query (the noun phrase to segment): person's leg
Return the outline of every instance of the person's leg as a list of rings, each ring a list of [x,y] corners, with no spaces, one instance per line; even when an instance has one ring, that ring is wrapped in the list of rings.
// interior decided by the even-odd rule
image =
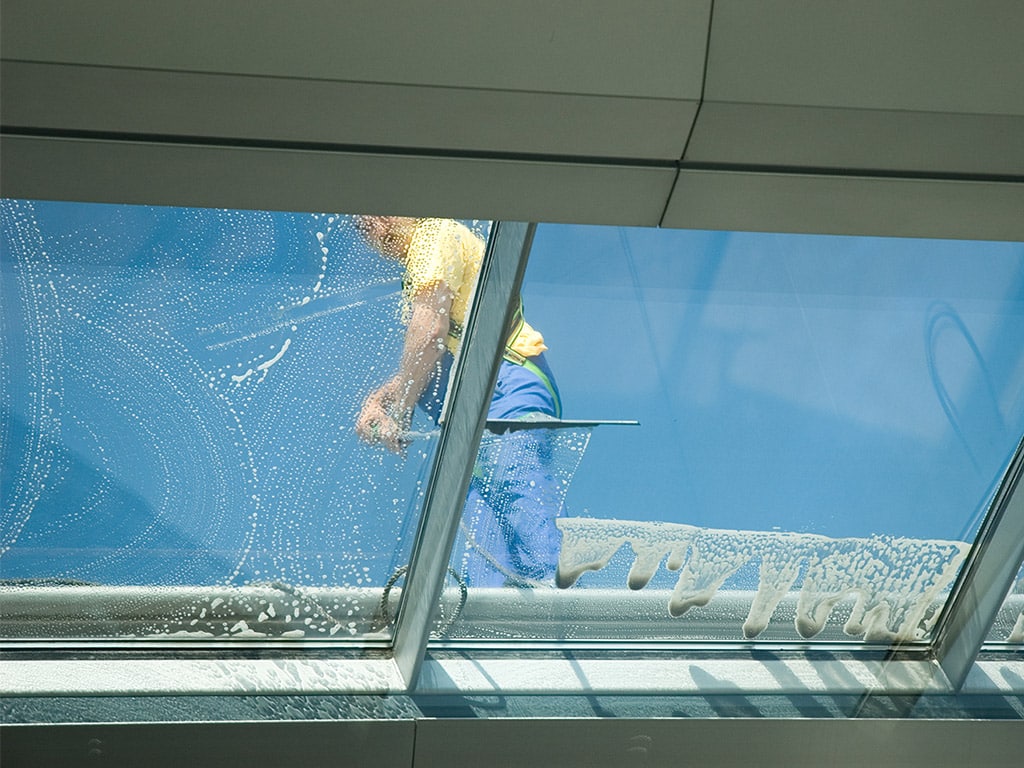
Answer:
[[[564,492],[552,472],[553,449],[551,431],[542,429],[525,429],[497,435],[485,430],[453,552],[453,564],[470,586],[498,586],[519,580],[544,581],[553,576],[559,553],[561,536],[553,520],[563,515],[562,504]],[[542,356],[530,359],[540,372],[503,360],[488,412],[488,419],[528,419],[540,416],[554,418],[561,414],[557,384]],[[441,386],[420,400],[420,406],[436,420],[440,412],[451,359],[446,354],[445,367],[433,381]]]
[[[453,565],[470,587],[495,587],[505,585],[509,573],[514,573],[503,531],[492,507],[482,493],[478,478],[474,478],[469,490],[453,551]]]
[[[554,522],[561,515],[564,490],[553,474],[553,439],[550,430],[532,428],[511,431],[497,435],[486,433],[481,448],[474,484],[480,497],[491,510],[493,523],[477,539],[487,540],[509,583],[516,583],[517,579],[544,581],[553,576],[560,549],[560,534]],[[541,372],[540,376],[531,368],[503,361],[488,415],[489,419],[528,419],[538,417],[556,417],[560,412],[557,387],[546,363],[542,357],[531,359]]]
[[[560,551],[561,536],[554,521],[564,514],[562,501],[565,493],[552,471],[552,435],[548,429],[524,429],[497,436],[499,447],[493,460],[489,481],[482,490],[481,496],[492,511],[502,545],[498,550],[510,567],[506,581],[513,584],[520,578],[532,581],[545,581],[553,576]]]

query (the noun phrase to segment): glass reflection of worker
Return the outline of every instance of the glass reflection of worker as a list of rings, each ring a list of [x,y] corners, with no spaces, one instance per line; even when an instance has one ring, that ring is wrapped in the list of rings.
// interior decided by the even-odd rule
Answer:
[[[398,372],[366,398],[355,426],[360,438],[401,454],[407,444],[405,434],[417,404],[436,422],[439,417],[453,354],[457,348],[486,244],[465,226],[451,219],[362,216],[356,218],[356,227],[372,248],[404,265],[402,321],[407,325]],[[472,586],[493,586],[548,581],[554,573],[561,538],[553,520],[562,514],[561,496],[552,474],[549,430],[521,429],[501,436],[498,451],[492,451],[486,473],[476,467],[463,516],[461,542],[462,572]],[[547,349],[542,335],[524,321],[520,310],[510,329],[488,415],[488,420],[526,420],[560,418],[561,406],[556,384],[542,353]]]

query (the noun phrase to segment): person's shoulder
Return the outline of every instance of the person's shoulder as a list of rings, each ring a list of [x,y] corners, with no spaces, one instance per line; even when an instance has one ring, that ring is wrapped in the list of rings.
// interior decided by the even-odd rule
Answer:
[[[437,217],[426,217],[418,220],[417,225],[417,229],[421,229],[425,231],[436,231],[453,232],[478,237],[479,235],[463,222],[457,219]]]
[[[483,239],[464,224],[458,220],[445,218],[424,218],[419,220],[411,239],[411,252],[439,249],[447,251],[456,246],[473,249],[483,247]]]
[[[414,249],[427,247],[445,237],[450,237],[452,231],[451,220],[439,218],[420,218],[414,228],[409,242]]]
[[[435,237],[448,236],[453,236],[472,235],[472,232],[463,224],[455,219],[431,217],[420,219],[417,224],[415,232],[422,235]]]

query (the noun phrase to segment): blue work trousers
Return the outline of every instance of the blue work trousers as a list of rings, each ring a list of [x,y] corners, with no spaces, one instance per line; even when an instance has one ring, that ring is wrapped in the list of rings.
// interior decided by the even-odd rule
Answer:
[[[564,514],[563,500],[565,489],[553,471],[554,445],[552,429],[512,429],[502,434],[484,431],[453,554],[453,565],[470,586],[527,585],[553,578],[560,549],[560,534],[554,521]],[[502,360],[487,419],[524,420],[541,417],[555,417],[562,411],[554,378],[542,355],[529,359],[547,376],[550,387],[528,367]],[[436,388],[431,400],[438,403],[444,396]],[[442,370],[438,381],[447,382],[447,370]]]

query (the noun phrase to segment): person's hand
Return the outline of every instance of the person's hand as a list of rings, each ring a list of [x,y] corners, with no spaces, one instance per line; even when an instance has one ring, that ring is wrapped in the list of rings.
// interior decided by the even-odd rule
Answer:
[[[405,436],[405,428],[389,412],[385,405],[387,394],[379,390],[367,397],[356,423],[356,431],[360,438],[370,444],[380,444],[395,454],[403,454],[409,443]]]

